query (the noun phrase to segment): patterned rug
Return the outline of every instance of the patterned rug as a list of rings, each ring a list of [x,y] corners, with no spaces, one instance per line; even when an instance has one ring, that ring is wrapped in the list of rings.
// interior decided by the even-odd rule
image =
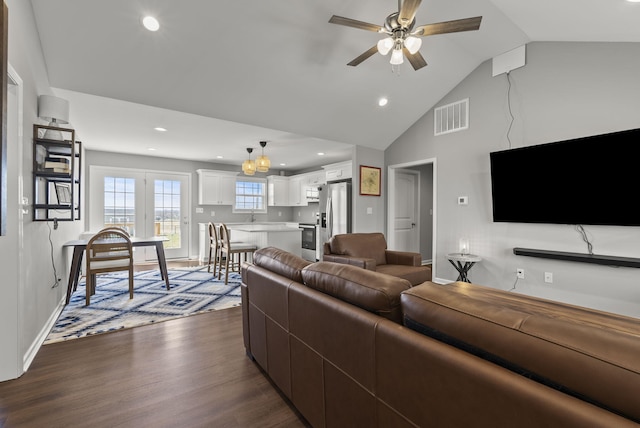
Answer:
[[[228,285],[214,278],[205,267],[173,269],[168,270],[171,290],[167,290],[158,270],[138,272],[134,274],[134,298],[129,300],[127,272],[116,272],[97,276],[96,294],[91,297],[90,305],[85,307],[85,280],[80,281],[77,289],[72,295],[69,303],[63,310],[44,343],[48,344],[107,332],[149,324],[192,315],[199,313],[239,306],[241,302],[240,282],[241,278],[239,273],[230,273]]]

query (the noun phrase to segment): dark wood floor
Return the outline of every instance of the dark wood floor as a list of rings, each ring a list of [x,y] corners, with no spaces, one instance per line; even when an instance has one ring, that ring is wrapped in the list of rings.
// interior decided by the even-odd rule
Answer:
[[[0,383],[0,427],[66,427],[303,427],[308,426],[266,378],[256,364],[246,356],[242,342],[241,309],[237,307],[135,328],[46,345],[41,348],[28,371],[18,379]]]

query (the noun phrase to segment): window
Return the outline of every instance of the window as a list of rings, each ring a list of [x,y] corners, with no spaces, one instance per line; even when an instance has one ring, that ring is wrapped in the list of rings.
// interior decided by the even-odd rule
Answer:
[[[164,243],[165,248],[181,248],[181,183],[177,180],[164,180],[156,179],[154,182],[154,236],[166,236],[170,240]]]
[[[135,235],[135,179],[129,178],[108,176],[104,178],[104,208],[103,215],[105,227],[110,226],[120,227],[126,230],[133,236]]]
[[[236,180],[234,212],[258,212],[265,213],[267,212],[266,203],[266,179],[248,179],[244,178]]]

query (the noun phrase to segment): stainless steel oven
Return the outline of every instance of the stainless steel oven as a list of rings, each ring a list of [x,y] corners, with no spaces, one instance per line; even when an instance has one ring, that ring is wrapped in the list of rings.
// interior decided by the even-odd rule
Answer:
[[[301,237],[301,256],[305,259],[313,262],[317,261],[316,258],[316,239],[317,229],[316,224],[308,223],[300,223],[298,227],[302,230]]]

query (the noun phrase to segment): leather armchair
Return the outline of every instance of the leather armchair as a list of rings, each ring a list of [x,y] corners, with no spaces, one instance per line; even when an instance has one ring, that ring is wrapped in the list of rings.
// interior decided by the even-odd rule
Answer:
[[[386,240],[382,233],[352,233],[335,235],[324,245],[323,261],[353,265],[361,268],[402,278],[408,280],[414,286],[431,280],[431,267],[421,265],[422,261],[419,253],[388,250]]]

